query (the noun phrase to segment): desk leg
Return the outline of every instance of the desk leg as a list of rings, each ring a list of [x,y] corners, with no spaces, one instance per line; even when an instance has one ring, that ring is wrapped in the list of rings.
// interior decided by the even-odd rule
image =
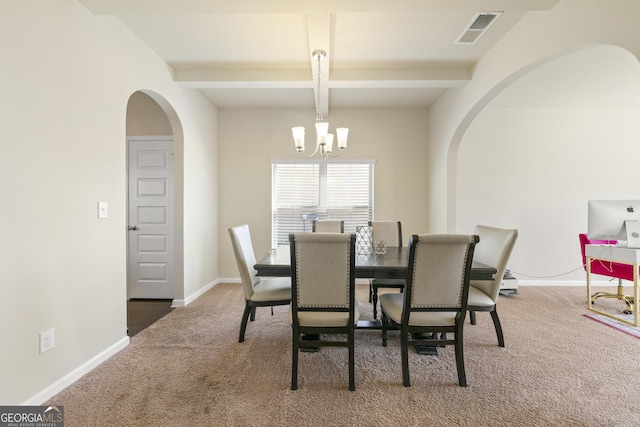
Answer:
[[[634,271],[633,275],[634,283],[634,299],[633,304],[634,322],[634,326],[638,328],[638,321],[639,317],[638,314],[639,309],[638,308],[640,292],[638,285],[638,265],[633,263]]]
[[[586,257],[586,269],[587,275],[586,273],[587,291],[587,308],[592,311],[591,298],[591,261],[592,261],[590,257]]]
[[[587,307],[589,310],[597,313],[617,320],[624,323],[637,327],[639,326],[639,314],[638,301],[640,301],[640,293],[638,267],[639,269],[639,264],[632,264],[634,269],[633,280],[634,295],[633,300],[633,322],[616,315],[598,310],[594,308],[591,303],[591,266],[592,258],[588,257],[585,257],[587,265],[586,264],[587,280]]]

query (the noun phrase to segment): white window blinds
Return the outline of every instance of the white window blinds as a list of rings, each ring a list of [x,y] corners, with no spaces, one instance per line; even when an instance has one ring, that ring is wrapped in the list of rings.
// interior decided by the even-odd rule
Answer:
[[[288,244],[289,233],[311,232],[313,220],[344,220],[344,233],[355,233],[356,226],[365,225],[372,219],[373,207],[373,160],[334,162],[336,161],[298,161],[272,160],[272,243],[273,249],[282,244]]]

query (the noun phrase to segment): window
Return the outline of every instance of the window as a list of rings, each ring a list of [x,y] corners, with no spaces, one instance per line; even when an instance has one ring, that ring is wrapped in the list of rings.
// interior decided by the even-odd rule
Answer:
[[[300,161],[272,160],[272,243],[273,249],[282,244],[288,244],[289,233],[311,232],[313,220],[344,220],[344,233],[355,233],[356,226],[365,225],[372,219],[373,207],[373,160],[350,161]]]

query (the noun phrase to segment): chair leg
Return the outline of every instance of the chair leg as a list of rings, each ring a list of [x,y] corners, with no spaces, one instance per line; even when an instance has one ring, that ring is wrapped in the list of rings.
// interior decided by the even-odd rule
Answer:
[[[470,322],[472,325],[476,325],[476,318],[475,311],[469,311],[470,318]]]
[[[349,343],[348,342],[349,360],[349,391],[355,391],[355,366],[354,347],[355,336],[354,329],[351,329],[348,339]]]
[[[297,376],[298,372],[298,364],[299,346],[298,341],[300,338],[298,333],[294,328],[293,333],[292,358],[291,390],[298,390],[298,380]]]
[[[254,307],[252,307],[250,320],[253,321],[255,321],[256,309],[255,305]]]
[[[372,285],[372,299],[373,311],[373,315],[374,319],[377,319],[377,314],[378,294],[378,289]]]
[[[401,352],[402,364],[403,386],[406,387],[410,387],[409,367],[408,362],[408,338],[409,334],[407,331],[401,330]]]
[[[498,342],[500,347],[505,347],[504,339],[500,321],[497,312],[496,306],[494,306],[493,310],[490,312],[492,317],[495,329],[497,334]]]
[[[381,315],[382,321],[382,344],[385,348],[387,345],[387,337],[388,319],[384,311],[383,310]]]
[[[251,307],[248,300],[246,300],[245,303],[245,307],[242,318],[239,336],[239,342],[243,342],[244,340],[245,332],[247,325],[248,319],[252,310],[255,310],[255,307]]]
[[[373,285],[370,281],[369,294],[369,301],[367,302],[371,303],[372,301],[373,289]]]
[[[455,333],[455,353],[457,370],[458,374],[459,384],[462,388],[467,386],[465,369],[464,363],[463,342],[463,328],[459,327]]]

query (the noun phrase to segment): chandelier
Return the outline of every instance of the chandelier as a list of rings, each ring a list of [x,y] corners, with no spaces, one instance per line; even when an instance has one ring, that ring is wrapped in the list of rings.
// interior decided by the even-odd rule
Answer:
[[[305,145],[304,141],[305,135],[305,128],[301,126],[293,127],[292,132],[296,150],[301,155],[306,158],[312,158],[318,151],[323,158],[340,156],[347,145],[348,128],[336,128],[338,153],[332,153],[333,149],[334,135],[327,132],[330,124],[323,119],[320,107],[320,63],[326,56],[326,52],[322,50],[314,50],[312,53],[313,58],[317,60],[317,78],[316,121],[315,125],[317,138],[315,150],[310,154],[305,154]]]

